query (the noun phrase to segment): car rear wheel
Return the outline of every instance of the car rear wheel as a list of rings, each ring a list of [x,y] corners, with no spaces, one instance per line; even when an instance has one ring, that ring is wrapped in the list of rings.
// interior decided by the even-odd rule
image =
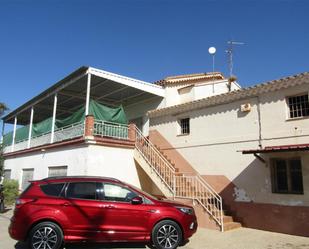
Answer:
[[[29,235],[29,244],[31,249],[60,249],[63,243],[63,233],[60,227],[56,224],[52,222],[44,222],[37,224],[31,231]]]
[[[182,233],[181,229],[177,223],[173,221],[169,220],[163,220],[155,225],[152,232],[152,240],[154,244],[157,249],[173,249],[177,248],[182,241]]]

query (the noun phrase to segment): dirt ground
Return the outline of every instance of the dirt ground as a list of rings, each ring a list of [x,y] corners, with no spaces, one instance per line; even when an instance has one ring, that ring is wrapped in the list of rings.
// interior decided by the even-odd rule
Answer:
[[[221,233],[222,232],[206,229],[198,229],[197,233],[194,235],[186,245],[179,247],[181,249],[309,249],[309,238],[305,237],[287,235],[283,234],[245,228],[241,228]],[[16,242],[9,237],[7,230],[9,223],[9,219],[12,215],[12,210],[10,210],[5,213],[0,215],[0,249],[27,249],[26,245]],[[149,248],[142,244],[137,244],[119,243],[117,244],[91,244],[67,245],[65,249],[98,249],[113,248],[117,249],[129,248],[133,249],[138,248]]]

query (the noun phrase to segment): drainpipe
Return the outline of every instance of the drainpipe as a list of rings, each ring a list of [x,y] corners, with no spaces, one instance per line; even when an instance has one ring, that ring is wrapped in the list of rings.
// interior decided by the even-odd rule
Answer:
[[[261,115],[260,102],[260,98],[259,96],[255,97],[257,98],[257,106],[258,122],[258,131],[259,129],[258,134],[259,132],[258,144],[259,148],[262,148],[262,135],[261,120]]]

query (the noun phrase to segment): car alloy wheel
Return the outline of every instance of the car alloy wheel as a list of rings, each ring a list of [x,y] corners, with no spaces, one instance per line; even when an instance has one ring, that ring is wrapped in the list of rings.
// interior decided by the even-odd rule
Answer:
[[[62,232],[60,228],[60,227],[53,223],[49,222],[44,222],[35,226],[31,231],[30,240],[30,244],[32,249],[58,249],[61,247],[63,238]]]
[[[153,231],[153,242],[158,249],[175,249],[179,245],[182,240],[182,233],[180,228],[178,224],[173,221],[168,220],[164,220],[164,221],[159,222],[155,227]]]

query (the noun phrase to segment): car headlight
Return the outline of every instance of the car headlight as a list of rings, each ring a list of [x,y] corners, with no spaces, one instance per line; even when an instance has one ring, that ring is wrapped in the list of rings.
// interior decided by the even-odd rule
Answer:
[[[177,209],[183,213],[190,215],[193,215],[194,211],[193,208],[181,207],[176,207]]]

